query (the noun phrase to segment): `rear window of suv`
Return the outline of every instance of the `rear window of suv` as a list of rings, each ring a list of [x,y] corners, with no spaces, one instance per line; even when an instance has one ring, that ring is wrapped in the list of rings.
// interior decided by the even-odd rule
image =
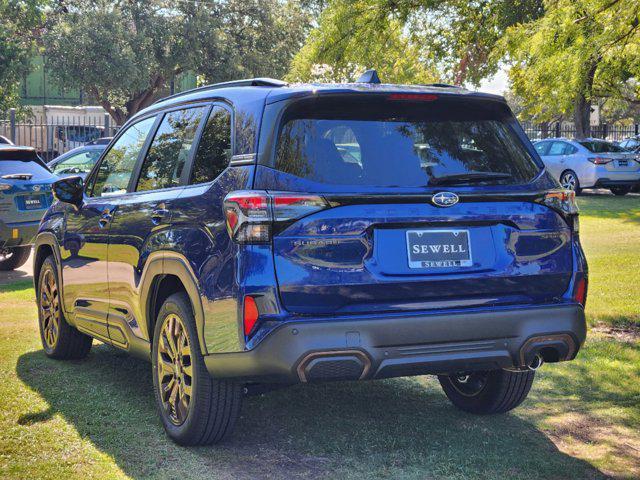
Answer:
[[[336,98],[315,99],[296,102],[284,114],[278,136],[274,166],[277,170],[318,183],[338,185],[358,185],[382,187],[424,187],[432,185],[487,184],[522,184],[530,181],[541,171],[513,127],[515,121],[504,105],[495,102],[437,98],[432,101],[392,100],[393,96],[378,98],[367,97],[356,99]]]

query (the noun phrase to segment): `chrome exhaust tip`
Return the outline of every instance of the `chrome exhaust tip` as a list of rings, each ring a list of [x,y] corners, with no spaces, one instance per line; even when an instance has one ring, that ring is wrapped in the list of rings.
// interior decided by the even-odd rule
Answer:
[[[527,368],[531,371],[535,371],[541,367],[544,363],[544,359],[543,358],[540,354],[536,354],[532,360],[527,366]]]

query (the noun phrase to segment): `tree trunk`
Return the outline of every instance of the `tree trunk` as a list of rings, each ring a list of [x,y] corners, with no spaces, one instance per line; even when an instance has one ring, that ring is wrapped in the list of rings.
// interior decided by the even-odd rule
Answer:
[[[576,132],[576,138],[581,139],[589,137],[590,133],[590,122],[591,106],[595,74],[601,57],[597,56],[590,61],[585,67],[582,87],[576,96],[573,115]]]
[[[584,94],[579,94],[574,104],[574,113],[573,111],[576,138],[583,139],[590,136],[590,124],[591,102],[590,100],[586,98]]]

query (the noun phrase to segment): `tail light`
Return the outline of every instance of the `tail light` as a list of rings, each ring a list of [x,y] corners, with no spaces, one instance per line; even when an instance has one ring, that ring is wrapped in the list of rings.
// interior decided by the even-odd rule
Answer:
[[[228,231],[231,238],[238,243],[244,244],[265,243],[270,241],[275,227],[287,223],[328,207],[328,203],[322,196],[287,193],[268,193],[264,191],[235,191],[227,195],[224,202],[224,209]]]
[[[562,215],[572,229],[574,233],[579,234],[579,226],[578,207],[575,198],[575,192],[568,190],[555,190],[546,193],[543,198],[542,203],[555,210]]]
[[[596,165],[602,165],[610,163],[614,159],[609,158],[599,157],[591,157],[587,159]]]

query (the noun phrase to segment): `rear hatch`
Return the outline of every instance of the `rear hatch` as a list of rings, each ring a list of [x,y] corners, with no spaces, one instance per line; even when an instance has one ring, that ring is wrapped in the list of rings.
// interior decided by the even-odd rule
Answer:
[[[276,226],[272,239],[275,268],[282,304],[290,313],[309,314],[387,312],[494,305],[542,303],[564,295],[572,275],[571,229],[558,212],[535,201],[543,190],[553,186],[505,104],[494,100],[411,94],[321,96],[271,108],[281,108],[279,125],[257,170],[254,188],[268,191],[276,199],[282,192],[311,194],[324,198],[325,205],[305,210],[303,216]]]
[[[34,151],[28,149],[12,148],[0,148],[0,213],[5,223],[36,221],[41,218],[43,210],[49,207],[52,202],[51,183],[57,179],[37,156]]]

